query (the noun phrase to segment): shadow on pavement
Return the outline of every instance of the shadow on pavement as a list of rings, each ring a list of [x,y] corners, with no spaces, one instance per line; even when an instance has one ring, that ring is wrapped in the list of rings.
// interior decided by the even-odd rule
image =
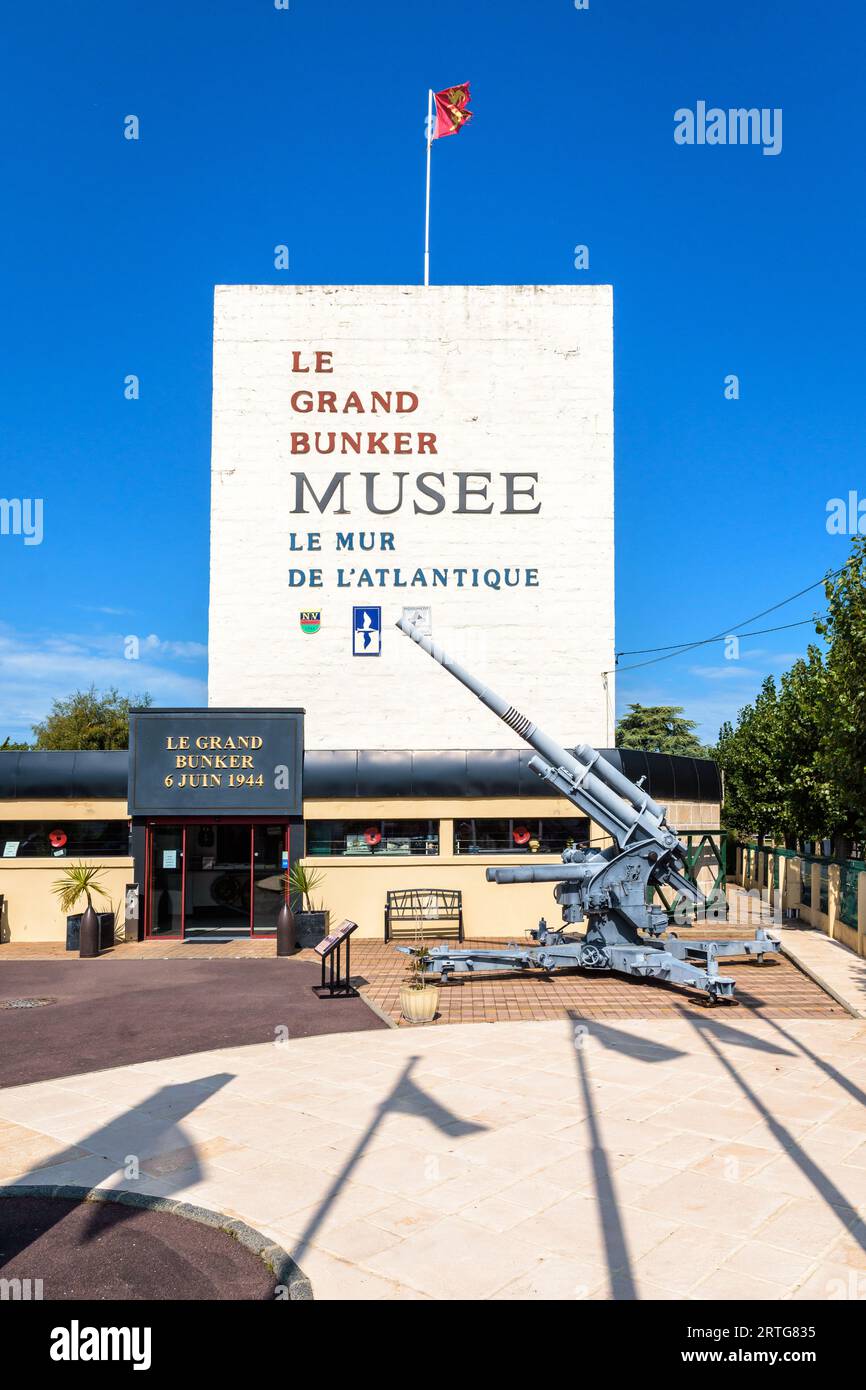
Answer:
[[[371,1119],[300,1236],[293,1244],[292,1256],[301,1265],[304,1254],[339,1197],[340,1191],[388,1114],[402,1113],[426,1117],[434,1127],[458,1137],[485,1131],[486,1126],[463,1120],[424,1092],[411,1077],[411,1073],[419,1058],[411,1057],[393,1087],[377,1107]]]
[[[72,1147],[60,1148],[57,1154],[24,1175],[19,1175],[12,1186],[63,1185],[66,1180],[58,1168],[80,1162],[89,1164],[88,1182],[77,1182],[73,1171],[68,1178],[69,1184],[98,1188],[123,1171],[133,1191],[135,1178],[148,1157],[177,1149],[192,1150],[193,1161],[174,1177],[170,1173],[160,1179],[163,1195],[170,1196],[172,1191],[199,1181],[203,1175],[198,1160],[194,1157],[195,1140],[185,1134],[181,1122],[209,1095],[227,1085],[234,1077],[229,1073],[217,1073],[195,1081],[161,1086],[151,1097],[95,1130]],[[105,1219],[98,1205],[94,1204],[83,1227],[82,1237],[85,1241],[97,1237]],[[136,1208],[117,1206],[116,1224],[131,1217]],[[59,1202],[55,1223],[43,1223],[40,1234],[62,1221],[66,1211]],[[94,1167],[105,1170],[91,1178]]]
[[[866,1227],[857,1219],[856,1205],[850,1202],[820,1166],[803,1148],[783,1123],[778,1119],[723,1052],[717,1042],[734,1042],[736,1046],[742,1044],[744,1036],[730,1037],[737,1030],[725,1029],[724,1036],[719,1034],[719,1026],[707,1019],[699,1020],[683,1011],[683,1015],[699,1035],[707,1048],[764,1122],[779,1144],[781,1149],[800,1170],[840,1223],[841,1231],[851,1235],[866,1253]],[[782,1050],[768,1042],[763,1050],[770,1053],[777,1053]]]

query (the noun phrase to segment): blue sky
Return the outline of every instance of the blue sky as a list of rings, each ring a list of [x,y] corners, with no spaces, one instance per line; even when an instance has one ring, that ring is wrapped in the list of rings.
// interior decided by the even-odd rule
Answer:
[[[827,500],[866,488],[864,358],[863,14],[856,5],[798,0],[671,0],[667,3],[486,0],[422,7],[391,0],[291,0],[287,11],[266,0],[152,0],[144,7],[89,0],[85,6],[20,6],[5,19],[8,65],[0,98],[4,142],[0,497],[45,498],[44,543],[0,535],[0,734],[24,735],[54,697],[93,683],[152,693],[157,703],[205,703],[212,291],[214,283],[404,283],[420,278],[426,89],[471,79],[475,120],[466,132],[436,148],[432,280],[442,283],[613,283],[616,309],[617,648],[628,650],[704,637],[764,609],[844,561],[849,540],[826,532]],[[618,701],[683,703],[706,737],[806,646],[810,627],[743,640],[738,661],[725,660],[722,644],[619,676]],[[697,104],[783,109],[782,153],[766,157],[758,146],[679,146],[673,140],[675,110]],[[758,626],[810,617],[821,594],[815,590]],[[273,247],[290,246],[290,271],[274,270]],[[590,246],[590,270],[574,270],[575,245]],[[140,140],[122,138],[126,115],[140,117]],[[140,400],[124,400],[124,377],[140,377]],[[739,376],[740,399],[724,399],[724,377]],[[142,643],[137,662],[123,658],[129,634]]]

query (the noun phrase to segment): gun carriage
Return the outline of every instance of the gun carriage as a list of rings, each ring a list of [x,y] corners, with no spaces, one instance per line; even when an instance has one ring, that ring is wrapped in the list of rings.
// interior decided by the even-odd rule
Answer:
[[[612,846],[599,850],[565,849],[560,865],[488,867],[487,880],[498,884],[551,883],[562,914],[562,930],[550,930],[543,918],[525,945],[513,943],[502,949],[456,950],[444,945],[429,950],[427,970],[446,981],[453,974],[509,972],[534,969],[606,971],[665,980],[703,991],[710,1003],[734,997],[735,979],[719,974],[718,958],[737,956],[755,957],[760,964],[765,955],[780,950],[779,943],[760,927],[749,940],[681,939],[673,934],[660,939],[669,926],[667,911],[650,903],[652,887],[663,884],[694,905],[704,917],[716,910],[689,875],[685,852],[662,807],[640,785],[632,782],[587,743],[567,751],[525,716],[449,657],[438,644],[402,619],[396,625],[536,751],[528,767],[612,837]],[[582,936],[569,930],[586,922]],[[410,954],[411,947],[396,948]]]

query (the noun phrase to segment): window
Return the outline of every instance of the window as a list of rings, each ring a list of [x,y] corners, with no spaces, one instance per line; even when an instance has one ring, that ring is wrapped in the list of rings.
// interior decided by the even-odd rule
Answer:
[[[512,818],[454,820],[454,852],[459,855],[532,854],[549,854],[560,855],[564,849],[572,846],[585,847],[590,841],[590,823],[588,818],[551,818],[516,817]]]
[[[374,819],[353,821],[310,821],[306,823],[307,856],[414,856],[437,855],[439,851],[439,822],[434,820],[385,820]]]
[[[36,821],[0,822],[0,858],[30,857],[125,856],[129,855],[129,829],[127,820],[103,821],[58,820]]]

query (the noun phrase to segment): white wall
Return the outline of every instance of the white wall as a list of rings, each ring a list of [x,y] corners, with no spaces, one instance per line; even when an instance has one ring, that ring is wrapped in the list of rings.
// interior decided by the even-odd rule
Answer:
[[[218,286],[215,295],[209,700],[215,706],[303,705],[307,709],[306,742],[312,748],[507,747],[520,740],[392,626],[406,605],[431,606],[434,638],[550,732],[568,742],[613,743],[600,672],[614,663],[612,294],[610,287]],[[362,431],[364,453],[291,454],[292,432]],[[382,656],[352,656],[351,610],[361,604],[382,606]],[[307,515],[296,513],[296,472],[307,473],[319,498],[336,472],[345,472],[345,515],[335,516],[339,493],[323,515],[305,492]],[[401,414],[342,412],[349,391],[357,391],[367,412],[372,390],[417,394],[418,409]],[[459,514],[458,471],[492,474],[486,497],[466,497],[468,507],[494,506],[491,514]],[[519,587],[456,587],[457,568],[520,572]],[[393,533],[394,551],[336,553],[337,534],[382,534]],[[407,473],[402,509],[379,517],[366,508],[364,473],[378,473],[375,505],[390,506],[397,497],[396,472]],[[537,473],[533,496],[514,496],[512,506],[541,511],[506,515],[505,473]],[[292,410],[293,392],[334,390],[340,413]],[[445,510],[431,516],[416,512],[435,505],[414,483],[421,473],[444,473]],[[312,368],[316,350],[330,353],[329,372],[293,372],[293,353]],[[367,452],[367,431],[386,432],[386,446],[412,449],[406,454]],[[299,613],[321,609],[322,630],[312,637],[300,630]],[[290,570],[306,575],[320,569],[322,587],[289,586]],[[432,586],[396,587],[396,568],[407,581],[421,568]],[[305,547],[308,532],[319,533],[321,550],[290,552],[291,538]],[[389,571],[371,587],[355,587],[362,569]],[[420,432],[435,435],[435,451],[417,452]],[[450,571],[448,587],[432,587],[434,567]]]

